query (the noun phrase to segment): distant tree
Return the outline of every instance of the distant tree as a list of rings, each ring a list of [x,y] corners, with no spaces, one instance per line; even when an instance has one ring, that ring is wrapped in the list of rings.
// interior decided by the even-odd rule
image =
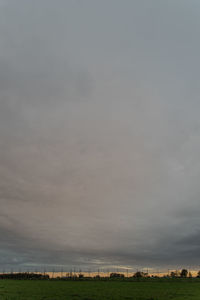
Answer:
[[[124,274],[116,273],[111,273],[110,276],[110,278],[124,278],[125,277]]]
[[[180,274],[181,277],[183,278],[187,277],[188,273],[188,270],[186,269],[182,269],[181,273]]]
[[[170,273],[170,277],[175,278],[176,276],[176,272],[173,271]]]
[[[197,276],[197,278],[200,278],[200,271],[198,271]]]
[[[148,273],[140,272],[142,271],[138,271],[132,276],[138,278],[147,277],[148,275]]]
[[[173,271],[170,273],[170,277],[175,278],[179,276],[179,272],[177,271]]]
[[[190,279],[191,277],[192,279],[192,273],[190,271],[188,275]]]
[[[26,273],[12,273],[4,274],[0,274],[0,279],[25,279],[29,280],[38,279],[42,280],[42,279],[46,280],[49,279],[49,275],[37,274],[33,273],[29,273],[25,272]]]

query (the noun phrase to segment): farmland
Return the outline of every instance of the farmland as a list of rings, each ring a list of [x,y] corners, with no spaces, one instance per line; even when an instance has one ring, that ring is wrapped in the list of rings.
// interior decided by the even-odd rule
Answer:
[[[0,299],[3,300],[51,300],[72,299],[76,300],[80,299],[87,300],[101,300],[105,299],[110,300],[128,299],[139,300],[200,300],[200,279],[158,279],[152,280],[148,280],[132,281],[126,280],[100,281],[102,280],[92,281],[73,281],[39,280],[0,280]]]

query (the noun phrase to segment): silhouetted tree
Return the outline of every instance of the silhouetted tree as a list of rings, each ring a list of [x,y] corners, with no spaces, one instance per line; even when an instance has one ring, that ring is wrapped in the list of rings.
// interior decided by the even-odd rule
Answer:
[[[197,278],[200,278],[200,271],[198,271],[197,276]]]
[[[179,272],[177,271],[173,271],[170,273],[170,277],[175,278],[179,276]]]
[[[124,274],[116,273],[111,273],[110,276],[110,278],[124,278],[125,277]]]
[[[45,280],[49,279],[49,275],[37,274],[33,273],[29,273],[25,272],[26,273],[12,273],[4,274],[0,274],[0,279],[19,279],[17,280],[22,279],[47,279]]]
[[[140,272],[142,271],[138,271],[132,276],[138,278],[146,277],[148,274],[149,273]]]
[[[184,278],[187,277],[188,273],[187,269],[182,269],[181,274],[180,272],[180,276]]]
[[[173,270],[170,274],[170,277],[175,278],[176,276],[176,274]]]

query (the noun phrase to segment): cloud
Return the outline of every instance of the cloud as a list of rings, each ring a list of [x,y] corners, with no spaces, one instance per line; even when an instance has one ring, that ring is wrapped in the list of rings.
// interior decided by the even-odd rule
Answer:
[[[194,2],[189,9],[185,2],[175,9],[171,2],[161,7],[156,0],[148,10],[140,0],[126,5],[113,1],[100,3],[65,1],[46,1],[12,1],[3,6],[0,15],[0,191],[1,212],[0,216],[1,252],[1,265],[7,267],[37,267],[46,265],[50,268],[61,265],[97,268],[118,265],[132,267],[164,267],[198,263],[199,203],[199,133],[200,129],[199,116],[198,88],[199,72],[198,64],[199,44],[193,33],[198,31],[199,18]],[[191,13],[193,22],[183,14],[188,8]],[[112,14],[114,6],[117,14]]]

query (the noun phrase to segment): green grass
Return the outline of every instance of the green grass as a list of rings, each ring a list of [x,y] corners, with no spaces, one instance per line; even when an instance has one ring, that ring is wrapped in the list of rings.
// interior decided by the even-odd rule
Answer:
[[[86,300],[91,300],[96,299],[101,300],[105,299],[114,300],[132,299],[137,300],[200,300],[200,280],[191,279],[181,280],[180,279],[168,280],[161,279],[157,280],[153,280],[149,280],[136,282],[126,281],[49,281],[27,280],[0,280],[0,300],[60,300],[62,299],[77,300],[81,299]]]

